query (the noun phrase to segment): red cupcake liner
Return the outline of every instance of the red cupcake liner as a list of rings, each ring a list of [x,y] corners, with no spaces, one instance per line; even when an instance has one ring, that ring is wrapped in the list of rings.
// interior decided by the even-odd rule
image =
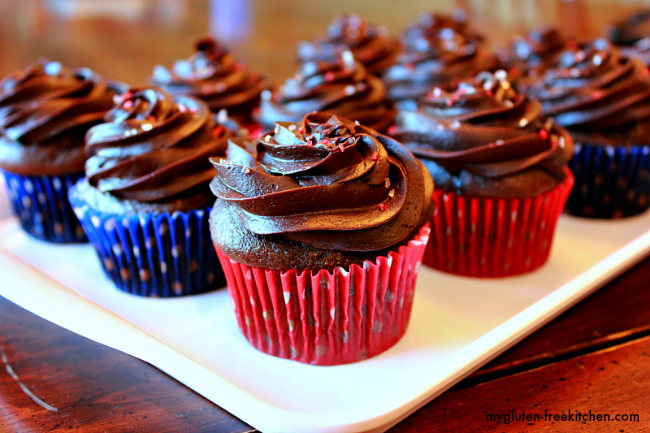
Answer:
[[[239,326],[246,339],[257,349],[267,354],[313,365],[333,365],[351,363],[375,356],[396,344],[405,333],[410,316],[416,280],[430,231],[427,224],[408,244],[399,248],[398,252],[389,252],[387,256],[378,256],[374,263],[365,260],[363,266],[351,265],[348,271],[338,266],[332,272],[325,269],[300,271],[294,269],[278,270],[247,266],[230,259],[217,249],[217,253],[223,267]]]
[[[435,269],[458,275],[484,278],[503,277],[527,273],[541,267],[548,259],[557,222],[575,181],[569,169],[565,167],[566,179],[560,185],[548,192],[536,197],[520,199],[507,199],[468,197],[436,190],[433,197],[436,204],[436,210],[431,221],[431,235],[423,259],[424,264]]]

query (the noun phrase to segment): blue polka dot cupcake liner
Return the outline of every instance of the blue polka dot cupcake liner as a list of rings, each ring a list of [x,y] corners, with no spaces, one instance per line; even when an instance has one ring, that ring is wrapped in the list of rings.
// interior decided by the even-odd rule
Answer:
[[[629,146],[601,146],[576,143],[574,147],[574,155],[568,166],[575,176],[575,185],[569,198],[565,209],[567,213],[576,216],[608,219],[626,217],[639,214],[650,208],[650,146],[645,145]]]
[[[13,173],[3,170],[9,198],[14,212],[19,219],[24,230],[31,235],[42,240],[57,243],[75,243],[88,242],[85,233],[68,200],[68,189],[80,179],[84,177],[84,173],[54,176],[26,176]]]
[[[173,297],[199,294],[225,286],[225,277],[210,239],[208,219],[210,208],[185,212],[164,213],[140,215],[116,215],[103,213],[90,208],[72,189],[70,196],[71,203],[88,236],[89,241],[95,248],[105,273],[118,289],[136,295],[152,297]]]

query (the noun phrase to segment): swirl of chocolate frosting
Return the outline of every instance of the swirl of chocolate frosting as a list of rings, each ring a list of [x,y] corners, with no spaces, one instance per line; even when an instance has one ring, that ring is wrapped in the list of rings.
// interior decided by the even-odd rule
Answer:
[[[461,9],[456,9],[449,15],[436,12],[421,13],[416,23],[407,27],[403,33],[404,39],[410,39],[421,36],[422,34],[434,37],[441,29],[446,28],[452,29],[453,31],[462,35],[468,40],[478,45],[484,42],[484,36],[473,29],[470,28],[467,15],[465,11]]]
[[[393,124],[395,113],[394,105],[386,96],[386,90],[381,80],[375,76],[368,73],[361,63],[355,61],[351,52],[345,51],[337,62],[308,62],[301,64],[297,76],[288,79],[274,94],[264,93],[258,120],[267,128],[272,128],[275,121],[298,122],[306,114],[315,111],[327,111],[356,121],[380,132],[384,132]]]
[[[85,159],[84,148],[84,136],[88,128],[101,122],[104,115],[113,105],[113,97],[126,89],[119,83],[107,82],[88,68],[71,70],[56,62],[41,59],[22,71],[9,76],[0,81],[0,166],[9,171],[24,175],[55,175],[82,172]]]
[[[572,140],[566,130],[555,125],[553,121],[542,116],[542,108],[539,102],[514,91],[503,70],[494,74],[482,72],[473,80],[461,82],[446,89],[437,88],[420,100],[416,111],[400,111],[397,121],[397,132],[394,136],[422,160],[432,173],[437,188],[466,195],[510,198],[536,195],[551,189],[565,178],[564,165],[572,157]]]
[[[209,156],[224,155],[228,139],[234,136],[233,131],[215,122],[213,114],[203,102],[195,98],[184,96],[173,97],[161,88],[132,89],[123,95],[119,102],[105,117],[106,122],[93,127],[88,132],[86,138],[86,150],[89,156],[86,166],[86,173],[89,184],[101,192],[123,200],[133,200],[139,202],[164,202],[181,196],[195,194],[199,188],[206,189],[213,176],[212,168],[209,162]]]
[[[587,132],[620,130],[626,126],[650,118],[650,74],[641,61],[623,56],[620,51],[605,39],[600,39],[580,44],[562,53],[553,67],[549,68],[541,79],[526,84],[523,88],[529,94],[541,101],[544,115],[553,117],[557,123],[573,131]]]
[[[271,88],[270,80],[266,77],[252,72],[222,45],[209,37],[204,37],[196,42],[196,53],[188,59],[176,61],[171,71],[161,65],[155,66],[151,83],[164,88],[173,95],[189,95],[200,99],[207,103],[211,110],[216,113],[223,109],[227,109],[230,117],[242,123],[249,123],[252,118],[252,111],[259,105],[261,91]]]
[[[400,54],[395,64],[386,70],[381,77],[387,88],[389,98],[397,101],[414,100],[423,95],[434,86],[474,76],[481,71],[492,71],[498,68],[498,59],[488,51],[481,47],[480,38],[471,32],[461,33],[450,27],[437,27],[441,25],[446,25],[446,20],[429,18],[429,20],[422,20],[415,26],[410,27],[403,36],[404,51]]]
[[[518,36],[514,37],[508,50],[505,50],[499,53],[503,64],[515,71],[516,75],[539,75],[552,63],[556,57],[566,49],[569,44],[575,43],[573,40],[568,38],[555,27],[551,25],[547,25],[532,30],[526,37]],[[509,77],[512,78],[513,74],[509,72]]]
[[[363,64],[371,74],[378,75],[394,62],[401,48],[398,39],[390,35],[385,28],[372,26],[355,14],[345,14],[338,17],[329,25],[326,36],[315,40],[302,42],[298,47],[298,58],[300,62],[313,62],[318,61],[335,62],[344,51],[351,51],[356,59]]]
[[[210,187],[218,199],[236,210],[235,214],[247,230],[258,235],[282,235],[288,239],[322,249],[345,251],[376,251],[395,246],[426,222],[431,217],[433,184],[430,177],[420,162],[398,142],[371,129],[328,113],[310,113],[299,123],[277,122],[274,133],[253,141],[240,140],[228,142],[227,160],[210,159],[218,172]]]
[[[613,25],[608,30],[608,37],[615,45],[625,45],[629,46],[646,37],[650,36],[650,9],[644,9],[628,17],[624,20]]]

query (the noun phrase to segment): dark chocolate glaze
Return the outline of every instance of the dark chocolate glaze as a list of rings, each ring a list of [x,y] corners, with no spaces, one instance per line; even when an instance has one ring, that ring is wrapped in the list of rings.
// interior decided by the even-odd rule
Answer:
[[[64,67],[59,63],[41,59],[22,71],[12,74],[0,81],[0,168],[22,175],[57,175],[83,172],[85,158],[84,150],[84,136],[88,128],[101,122],[104,115],[113,105],[113,97],[127,88],[120,83],[108,82],[87,68],[73,70]]]
[[[466,26],[448,18],[432,15],[425,15],[417,24],[408,28],[402,38],[404,49],[393,66],[387,69],[381,77],[387,87],[389,98],[397,101],[414,100],[423,95],[434,86],[471,77],[482,71],[493,71],[499,68],[498,58],[482,46],[482,38],[469,30]]]
[[[215,208],[222,209],[233,220],[230,228],[222,231],[218,227],[229,222],[214,214],[220,223],[212,232],[214,242],[226,255],[246,264],[276,268],[292,268],[313,262],[315,256],[347,257],[351,260],[368,257],[365,253],[382,251],[399,245],[429,220],[433,211],[432,196],[433,184],[427,171],[417,159],[398,142],[373,130],[328,113],[311,113],[298,124],[278,122],[274,133],[256,140],[230,140],[226,159],[211,158],[217,174],[210,187],[218,198]],[[278,252],[278,245],[291,246],[286,252]]]
[[[298,47],[298,58],[300,62],[335,62],[344,51],[351,51],[357,61],[361,62],[369,72],[375,75],[379,75],[394,62],[401,49],[398,39],[390,35],[385,28],[379,28],[369,24],[357,15],[353,14],[345,14],[338,17],[329,25],[326,36],[310,41],[302,42]]]
[[[395,114],[394,103],[387,99],[385,86],[380,79],[366,71],[362,64],[355,61],[350,51],[343,53],[337,62],[308,62],[301,64],[296,76],[288,79],[278,91],[272,94],[265,94],[260,108],[259,120],[265,128],[271,129],[276,121],[298,122],[307,114],[314,111],[325,111],[348,118],[383,133],[393,124]]]
[[[163,87],[173,95],[190,95],[200,99],[207,103],[211,110],[216,113],[223,109],[227,110],[229,116],[241,123],[246,124],[252,122],[252,111],[259,106],[261,92],[271,88],[271,82],[267,77],[251,72],[249,68],[235,58],[225,47],[209,37],[205,37],[196,42],[196,53],[188,59],[177,61],[171,70],[159,65],[154,69],[153,76],[150,80],[152,84]]]
[[[196,194],[205,192],[214,173],[209,160],[210,156],[224,155],[228,140],[236,135],[231,129],[215,122],[214,116],[203,102],[195,98],[184,96],[173,97],[161,88],[152,87],[131,90],[123,95],[118,104],[105,117],[106,122],[91,128],[86,135],[86,148],[89,158],[86,164],[86,173],[89,185],[98,191],[119,201],[128,201],[138,203],[162,203],[183,200]]]
[[[542,108],[539,102],[516,92],[502,72],[493,75],[484,71],[475,78],[444,89],[436,88],[427,96],[419,100],[417,109],[399,111],[397,121],[397,132],[393,135],[422,160],[430,170],[437,188],[470,196],[517,198],[533,196],[548,191],[565,179],[564,165],[572,156],[572,139],[564,128],[558,127],[553,121],[542,116]]]
[[[522,83],[522,89],[541,101],[544,115],[553,117],[556,122],[570,130],[576,140],[592,135],[596,137],[602,134],[624,135],[633,141],[640,140],[647,143],[648,127],[644,126],[650,119],[650,73],[640,60],[626,57],[615,47],[603,38],[577,45],[561,54],[554,65],[540,79]]]

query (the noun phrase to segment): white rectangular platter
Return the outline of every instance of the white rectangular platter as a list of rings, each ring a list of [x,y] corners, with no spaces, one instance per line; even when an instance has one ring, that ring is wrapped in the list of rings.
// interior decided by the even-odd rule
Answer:
[[[23,234],[15,218],[0,221],[0,295],[44,318],[81,335],[147,361],[263,432],[378,432],[385,431],[418,408],[645,256],[650,250],[650,212],[638,217],[616,221],[593,221],[561,216],[550,261],[541,269],[529,275],[496,280],[481,280],[451,276],[422,267],[418,282],[411,321],[405,337],[394,347],[380,356],[354,364],[332,367],[315,367],[264,355],[251,347],[239,332],[226,290],[180,299],[144,299],[121,293],[104,277],[92,247],[88,245],[50,245]]]

